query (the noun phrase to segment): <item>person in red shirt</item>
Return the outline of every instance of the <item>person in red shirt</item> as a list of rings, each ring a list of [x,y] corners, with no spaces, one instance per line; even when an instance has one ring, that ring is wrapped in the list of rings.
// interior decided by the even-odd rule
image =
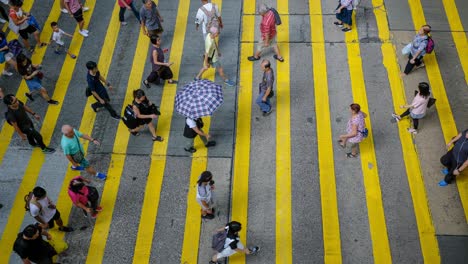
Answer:
[[[261,39],[258,44],[257,50],[253,56],[248,57],[248,61],[254,61],[259,60],[262,54],[266,48],[273,47],[275,54],[273,57],[282,63],[285,59],[281,56],[279,48],[276,42],[276,26],[274,14],[265,4],[262,4],[259,9],[259,14],[263,17],[260,25]]]
[[[74,205],[82,209],[85,215],[89,213],[91,214],[92,218],[96,218],[98,212],[102,211],[102,207],[98,205],[99,195],[96,189],[89,185],[90,181],[80,176],[77,176],[71,180],[69,186],[68,193]]]
[[[132,10],[132,11],[139,22],[140,24],[140,17],[139,12],[136,8],[133,0],[117,0],[118,3],[120,8],[119,15],[119,20],[122,26],[128,25],[127,24],[127,22],[125,22],[124,15],[126,10]]]

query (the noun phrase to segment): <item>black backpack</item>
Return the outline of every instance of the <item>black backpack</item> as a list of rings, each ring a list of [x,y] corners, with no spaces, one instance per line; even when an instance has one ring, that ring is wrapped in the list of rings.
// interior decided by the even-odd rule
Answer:
[[[138,125],[138,121],[135,113],[134,113],[132,105],[127,105],[127,107],[125,109],[124,114],[122,118],[122,120],[126,126],[130,129],[133,129],[137,127]]]
[[[270,8],[270,11],[272,11],[274,15],[275,19],[275,24],[277,25],[281,25],[282,23],[280,16],[278,12],[275,8]]]
[[[227,231],[223,230],[213,235],[212,240],[212,248],[218,252],[222,252],[224,249],[225,242],[227,237]]]

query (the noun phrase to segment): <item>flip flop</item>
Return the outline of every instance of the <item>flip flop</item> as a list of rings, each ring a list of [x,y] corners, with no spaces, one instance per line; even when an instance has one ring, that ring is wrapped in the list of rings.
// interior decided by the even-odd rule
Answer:
[[[158,136],[154,137],[152,137],[153,142],[154,141],[157,141],[162,142],[164,139],[162,137]]]
[[[336,142],[338,142],[340,147],[344,149],[346,146],[343,144],[341,143],[343,142],[341,139]]]
[[[284,62],[284,58],[278,58],[278,56],[276,55],[274,55],[273,58],[281,62]]]
[[[357,158],[357,154],[347,153],[346,156],[348,158]]]
[[[260,59],[261,57],[256,58],[255,56],[249,56],[248,59],[250,61],[256,61]]]

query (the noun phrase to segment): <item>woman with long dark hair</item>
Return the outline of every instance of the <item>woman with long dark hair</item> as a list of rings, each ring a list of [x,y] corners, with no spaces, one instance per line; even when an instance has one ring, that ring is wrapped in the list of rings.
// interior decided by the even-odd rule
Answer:
[[[159,112],[154,104],[148,100],[143,90],[139,89],[133,91],[134,100],[132,104],[132,107],[137,119],[138,123],[137,127],[129,130],[133,135],[138,136],[141,129],[146,125],[147,125],[150,132],[151,132],[153,141],[163,141],[162,137],[156,135],[155,127],[152,123],[152,119],[157,119],[159,115]]]
[[[197,182],[197,194],[196,198],[201,207],[201,217],[204,219],[214,219],[214,211],[213,204],[214,206],[213,198],[214,182],[212,173],[209,171],[204,171],[200,176]]]

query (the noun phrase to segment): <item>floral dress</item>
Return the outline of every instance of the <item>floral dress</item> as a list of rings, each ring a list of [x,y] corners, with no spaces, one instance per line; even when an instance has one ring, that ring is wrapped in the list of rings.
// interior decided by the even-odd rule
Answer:
[[[348,139],[348,142],[354,143],[358,143],[362,141],[364,138],[361,132],[359,131],[363,131],[365,128],[364,114],[361,112],[360,112],[355,116],[351,117],[348,122],[347,125],[347,132],[348,134],[352,132],[352,129],[353,125],[357,125],[357,129],[358,131],[357,135],[353,137]]]

